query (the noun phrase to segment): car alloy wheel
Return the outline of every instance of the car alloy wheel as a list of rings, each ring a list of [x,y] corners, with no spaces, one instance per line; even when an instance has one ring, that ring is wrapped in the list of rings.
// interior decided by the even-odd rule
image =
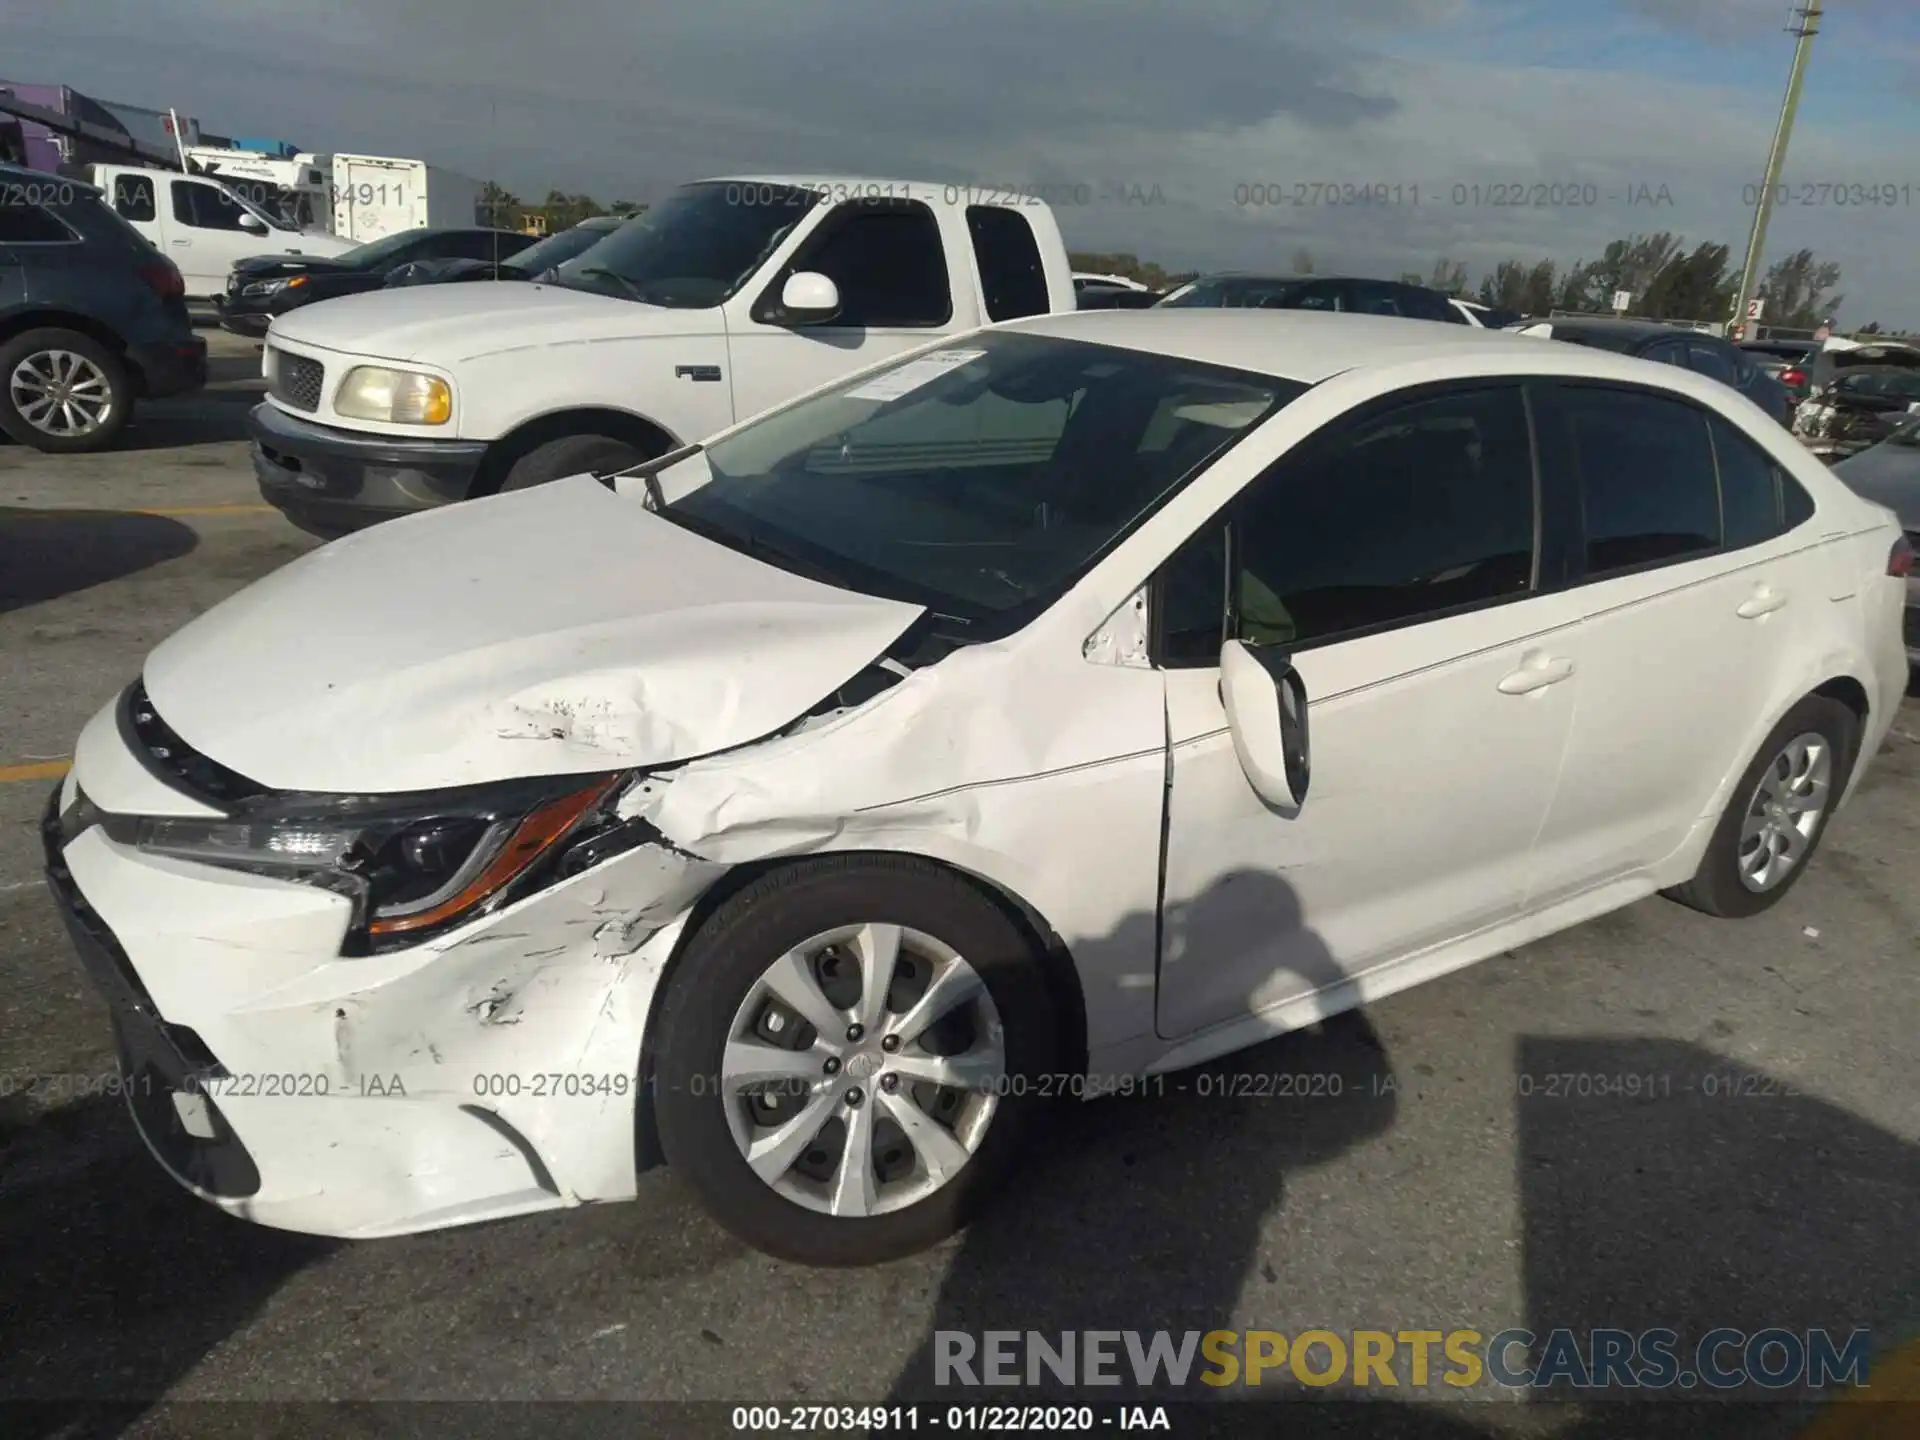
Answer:
[[[10,400],[22,419],[39,431],[64,440],[82,439],[100,431],[112,417],[115,400],[111,379],[87,357],[70,350],[52,349],[30,353],[19,360],[8,379]]]
[[[1738,861],[1741,883],[1750,891],[1763,894],[1781,884],[1807,854],[1830,801],[1833,770],[1831,746],[1823,735],[1806,731],[1789,740],[1767,766],[1749,798],[1742,823]]]
[[[750,987],[729,1025],[718,1080],[732,1139],[754,1174],[782,1198],[809,1210],[841,1218],[872,1218],[918,1204],[951,1182],[977,1151],[992,1122],[1007,1071],[1005,1037],[999,1013],[981,977],[963,956],[930,935],[898,924],[864,923],[818,933],[773,961]]]

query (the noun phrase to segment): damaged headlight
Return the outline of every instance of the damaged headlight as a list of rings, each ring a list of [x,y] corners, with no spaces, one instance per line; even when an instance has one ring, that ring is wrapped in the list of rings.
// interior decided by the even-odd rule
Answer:
[[[282,795],[245,802],[225,819],[109,817],[103,822],[112,838],[147,852],[313,884],[347,895],[355,902],[354,944],[372,952],[412,944],[498,907],[558,874],[572,873],[630,846],[633,821],[621,821],[614,808],[630,777],[625,773],[518,780],[456,790],[381,797]]]

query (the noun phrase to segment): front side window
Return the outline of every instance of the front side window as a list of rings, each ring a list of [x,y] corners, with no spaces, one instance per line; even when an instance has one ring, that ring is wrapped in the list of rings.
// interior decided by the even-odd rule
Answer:
[[[822,197],[817,190],[763,183],[714,181],[683,186],[587,251],[558,266],[553,283],[670,308],[709,308],[724,303],[744,286]]]
[[[264,228],[268,223],[264,216],[253,210],[234,194],[214,186],[196,182],[175,180],[170,185],[174,220],[193,228],[222,231],[243,231],[242,217],[251,214]]]
[[[831,278],[840,294],[841,310],[831,323],[838,327],[935,327],[953,318],[946,252],[932,209],[919,201],[858,200],[844,202],[785,269],[785,275],[810,270]],[[770,298],[777,303],[781,281],[776,279]]]
[[[927,605],[972,639],[1011,633],[1033,618],[1170,495],[1305,387],[1293,382],[1117,348],[1015,332],[977,335],[772,413],[658,472],[667,518],[748,553],[848,588]]]
[[[1303,648],[1428,620],[1529,593],[1534,576],[1535,490],[1527,417],[1518,385],[1437,394],[1353,422],[1285,457],[1244,491],[1221,522],[1204,529],[1162,570],[1160,658],[1172,665],[1216,664],[1223,637]]]
[[[1717,550],[1721,541],[1720,504],[1706,414],[1682,402],[1642,392],[1595,387],[1557,386],[1552,405],[1557,451],[1572,469],[1573,489],[1581,497],[1587,578],[1598,578],[1655,564],[1675,562]]]
[[[970,206],[966,213],[988,318],[995,322],[1048,312],[1049,299],[1041,254],[1029,221],[1016,210],[998,206]]]

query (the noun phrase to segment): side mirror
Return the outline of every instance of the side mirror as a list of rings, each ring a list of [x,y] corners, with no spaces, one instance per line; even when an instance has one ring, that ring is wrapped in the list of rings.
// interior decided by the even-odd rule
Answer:
[[[781,323],[788,325],[818,325],[833,320],[840,313],[841,301],[836,284],[828,277],[817,272],[802,271],[790,275],[784,283],[781,295]]]
[[[261,235],[267,234],[269,227],[257,217],[248,212],[242,212],[238,220],[240,228],[252,234]]]
[[[1298,810],[1304,803],[1311,774],[1307,694],[1287,654],[1272,646],[1253,647],[1231,639],[1222,648],[1220,665],[1222,694],[1237,758],[1252,787],[1263,800],[1279,808]]]

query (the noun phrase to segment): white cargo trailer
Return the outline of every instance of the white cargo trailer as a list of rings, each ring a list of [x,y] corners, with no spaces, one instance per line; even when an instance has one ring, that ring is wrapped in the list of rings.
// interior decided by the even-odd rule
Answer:
[[[422,227],[473,226],[484,190],[481,182],[413,159],[335,153],[332,157],[332,231],[337,235],[362,243],[404,230]]]

